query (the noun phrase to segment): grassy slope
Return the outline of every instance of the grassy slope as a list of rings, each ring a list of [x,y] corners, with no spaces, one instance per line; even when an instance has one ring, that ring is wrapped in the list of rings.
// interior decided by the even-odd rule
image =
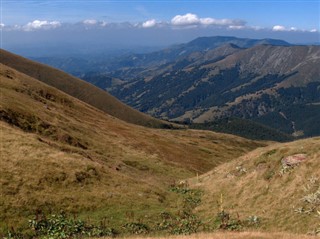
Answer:
[[[68,94],[85,102],[107,113],[125,121],[128,122],[140,125],[159,128],[160,127],[170,127],[173,125],[166,122],[158,120],[131,108],[118,100],[105,91],[94,86],[86,82],[72,76],[64,72],[48,66],[27,59],[4,50],[0,49],[0,63],[13,68],[25,74],[35,78],[45,83],[61,90]]]
[[[115,226],[127,221],[126,213],[134,212],[136,218],[147,216],[150,220],[164,210],[171,211],[178,210],[177,205],[178,195],[168,191],[169,185],[180,179],[193,176],[197,173],[205,172],[224,162],[228,161],[265,144],[234,136],[195,130],[167,130],[151,129],[127,123],[111,116],[56,89],[4,65],[0,65],[0,120],[1,163],[0,172],[0,227],[2,231],[8,226],[20,227],[38,209],[55,212],[61,209],[78,214],[83,217],[99,218],[108,217]]]
[[[299,234],[279,233],[271,233],[251,232],[220,232],[215,233],[203,233],[185,236],[177,236],[155,237],[130,237],[126,239],[276,239],[313,239],[316,237],[312,236],[308,236]]]
[[[234,217],[238,215],[243,219],[255,215],[262,219],[261,228],[270,231],[289,231],[295,233],[304,233],[312,231],[320,227],[320,221],[319,217],[320,209],[320,159],[320,138],[312,138],[283,144],[276,144],[263,148],[257,149],[238,159],[220,166],[208,173],[203,175],[199,180],[193,179],[194,186],[203,188],[206,192],[203,200],[205,203],[196,210],[210,221],[219,211],[221,206],[219,202],[222,194],[222,207]],[[307,160],[299,165],[288,170],[284,170],[280,160],[284,157],[301,153],[307,154]],[[305,200],[313,200],[313,202],[308,202]]]

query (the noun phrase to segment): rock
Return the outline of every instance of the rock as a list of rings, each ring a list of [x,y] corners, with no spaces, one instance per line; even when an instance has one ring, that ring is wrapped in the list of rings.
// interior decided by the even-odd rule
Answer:
[[[305,154],[297,154],[293,155],[286,157],[281,160],[283,166],[292,166],[300,164],[302,162],[306,161],[307,159],[307,155]]]

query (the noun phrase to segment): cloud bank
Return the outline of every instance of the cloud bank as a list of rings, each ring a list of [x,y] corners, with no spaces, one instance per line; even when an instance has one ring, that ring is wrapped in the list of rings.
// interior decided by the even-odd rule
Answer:
[[[94,19],[86,19],[88,20],[84,20],[83,23],[85,25],[94,25],[98,23],[98,21]]]
[[[248,25],[246,21],[241,19],[232,19],[224,18],[220,19],[211,17],[200,17],[193,13],[187,13],[183,15],[176,15],[168,21],[158,21],[154,19],[150,19],[143,22],[138,22],[134,23],[130,22],[107,22],[95,19],[86,19],[80,22],[74,23],[62,23],[58,21],[41,20],[37,19],[24,25],[6,25],[3,23],[0,24],[0,28],[5,31],[36,31],[58,29],[65,29],[69,30],[76,29],[110,29],[146,29],[161,28],[171,30],[204,28],[215,29],[238,30],[236,31],[245,30],[261,31],[284,32],[305,32],[318,33],[320,29],[311,29],[307,30],[294,27],[286,27],[280,24],[267,28],[266,27],[252,26]]]
[[[37,20],[32,21],[34,22],[30,22],[20,28],[25,31],[29,31],[43,29],[45,30],[57,28],[61,26],[61,23],[58,21],[49,21],[43,20],[45,21]],[[16,27],[17,29],[17,26]],[[19,30],[19,27],[18,28]]]
[[[5,20],[0,22],[0,28],[2,35],[2,47],[8,50],[28,57],[33,56],[39,56],[91,54],[122,49],[165,47],[171,45],[190,41],[198,37],[209,36],[232,36],[246,38],[262,39],[267,38],[281,39],[293,43],[320,44],[320,34],[319,27],[315,26],[306,30],[284,25],[280,22],[272,26],[267,27],[255,26],[241,19],[217,18],[210,16],[199,16],[191,12],[179,15],[173,15],[167,19],[159,19],[148,16],[145,16],[146,19],[136,22],[105,22],[106,18],[99,19],[93,18],[82,19],[77,22],[60,22],[59,19],[33,19],[24,24],[16,25],[10,25],[6,24]]]
[[[184,15],[177,15],[171,19],[171,24],[175,26],[182,26],[199,25],[203,25],[207,26],[211,25],[220,26],[226,26],[230,27],[241,26],[243,27],[246,23],[244,20],[224,19],[217,19],[208,17],[206,18],[199,18],[196,14],[188,13]]]
[[[142,27],[145,28],[155,27],[157,24],[157,23],[155,19],[150,19],[152,20],[149,20],[145,22],[142,23]]]

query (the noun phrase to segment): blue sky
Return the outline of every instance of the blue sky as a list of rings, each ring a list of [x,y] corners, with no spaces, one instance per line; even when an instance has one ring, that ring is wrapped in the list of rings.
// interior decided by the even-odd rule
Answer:
[[[36,0],[31,1],[21,0],[2,0],[2,23],[9,25],[17,24],[22,25],[35,20],[47,20],[73,23],[88,19],[94,19],[109,22],[139,22],[154,19],[158,21],[170,21],[174,16],[189,13],[193,13],[200,17],[239,19],[246,21],[249,26],[270,27],[277,25],[307,30],[315,29],[319,30],[320,6],[320,0],[314,0],[291,1],[281,0],[276,1],[270,0],[235,0],[231,1],[213,0],[204,0],[192,1],[184,0],[176,1],[172,0],[144,1],[140,1],[120,0],[116,1],[94,0],[90,1],[76,0],[70,0],[66,1],[60,0],[44,1]]]
[[[292,43],[320,43],[320,0],[227,0],[149,0],[141,1],[119,0],[115,1],[97,0],[54,0],[50,1],[44,0],[1,0],[1,17],[0,26],[2,34],[2,47],[15,48],[30,45],[74,43],[92,45],[106,44],[110,46],[149,45],[168,45],[188,41],[201,36],[224,35],[253,38],[276,38],[286,40]]]

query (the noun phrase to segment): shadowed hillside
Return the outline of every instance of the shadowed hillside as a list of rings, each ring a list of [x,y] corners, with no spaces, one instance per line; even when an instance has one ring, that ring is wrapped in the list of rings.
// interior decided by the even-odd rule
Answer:
[[[24,58],[1,49],[0,52],[0,62],[5,65],[9,66],[25,74],[35,78],[64,92],[89,104],[113,116],[128,122],[140,125],[159,128],[166,127],[174,127],[173,125],[153,118],[142,113],[127,106],[106,92],[88,83],[59,70],[53,68]]]

